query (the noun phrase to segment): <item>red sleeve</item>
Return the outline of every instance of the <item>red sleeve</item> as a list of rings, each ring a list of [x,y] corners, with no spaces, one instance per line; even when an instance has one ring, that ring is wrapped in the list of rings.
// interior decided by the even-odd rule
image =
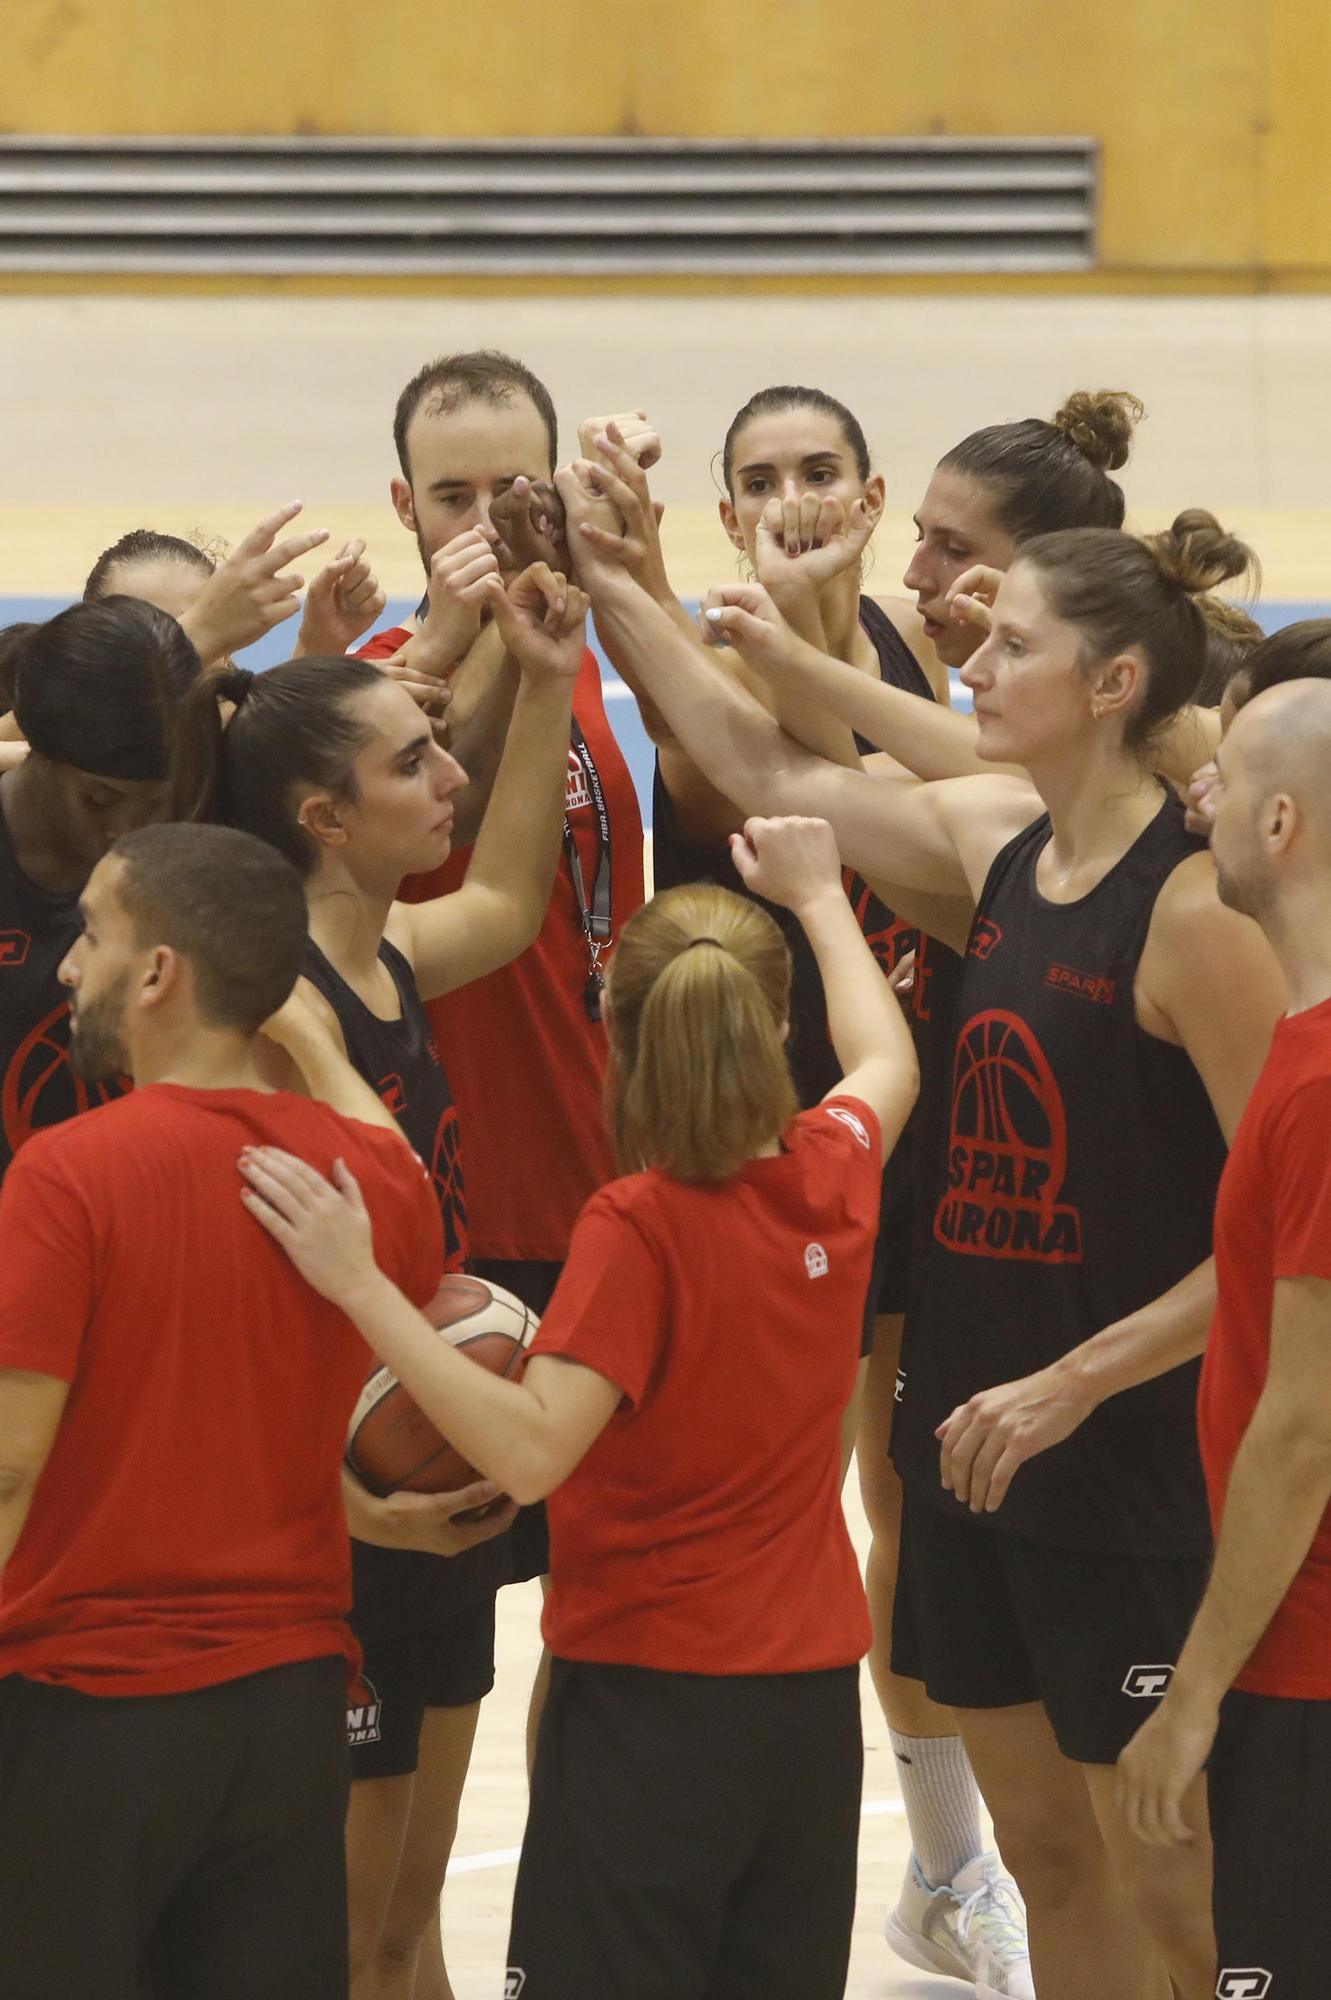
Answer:
[[[1275,1234],[1273,1275],[1276,1279],[1306,1276],[1331,1279],[1331,1120],[1331,1074],[1306,1083],[1284,1105],[1273,1122],[1268,1155],[1274,1193]]]
[[[375,634],[353,653],[352,657],[372,661],[390,658],[398,652],[411,636],[407,628],[389,628],[379,633]]]
[[[531,1352],[561,1355],[585,1365],[616,1385],[635,1407],[642,1399],[658,1365],[665,1342],[665,1283],[660,1262],[631,1219],[597,1195],[585,1207],[573,1231],[567,1261],[535,1339]]]
[[[0,1193],[0,1367],[27,1370],[72,1383],[96,1296],[92,1228],[83,1200],[67,1182],[33,1161],[32,1149],[25,1149],[11,1164]]]

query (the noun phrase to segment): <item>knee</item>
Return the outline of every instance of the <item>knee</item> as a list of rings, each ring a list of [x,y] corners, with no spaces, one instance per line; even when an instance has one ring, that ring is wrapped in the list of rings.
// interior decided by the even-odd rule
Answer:
[[[1124,1888],[1140,1924],[1173,1962],[1192,1960],[1207,1966],[1214,1957],[1214,1934],[1210,1903],[1209,1872],[1195,1865],[1190,1853],[1182,1854],[1177,1862],[1157,1849],[1143,1850],[1143,1865],[1135,1867]]]
[[[1045,1912],[1062,1909],[1083,1898],[1103,1881],[1107,1859],[1098,1836],[1086,1841],[1079,1839],[1053,1817],[1028,1817],[1023,1815],[994,1820],[996,1841],[1003,1863],[1018,1885],[1027,1904]]]

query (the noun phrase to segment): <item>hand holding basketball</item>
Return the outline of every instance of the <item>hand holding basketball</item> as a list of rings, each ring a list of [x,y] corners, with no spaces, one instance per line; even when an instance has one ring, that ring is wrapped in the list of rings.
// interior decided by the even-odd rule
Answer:
[[[335,1161],[331,1182],[302,1160],[277,1148],[262,1147],[243,1151],[239,1166],[245,1183],[240,1196],[246,1208],[283,1249],[308,1283],[334,1304],[345,1305],[358,1289],[379,1275],[374,1257],[372,1229],[359,1185],[341,1160]]]
[[[343,1496],[349,1532],[354,1539],[371,1546],[444,1556],[459,1555],[507,1531],[519,1510],[493,1483],[478,1479],[457,1490],[445,1492],[396,1491],[383,1496],[371,1493],[348,1467],[343,1467]]]
[[[796,912],[826,894],[842,896],[841,863],[831,826],[823,819],[790,816],[770,819],[750,818],[741,833],[730,836],[732,859],[747,888]]]
[[[978,1393],[957,1408],[936,1433],[941,1445],[941,1482],[975,1513],[996,1512],[1022,1464],[1070,1436],[1089,1414],[1094,1404],[1074,1391],[1053,1366],[1025,1378]]]

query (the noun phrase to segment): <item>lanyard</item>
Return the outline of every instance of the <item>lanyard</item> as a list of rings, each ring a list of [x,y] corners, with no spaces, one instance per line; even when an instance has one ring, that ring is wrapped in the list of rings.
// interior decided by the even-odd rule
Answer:
[[[581,858],[567,813],[563,822],[563,836],[574,893],[577,918],[588,946],[588,977],[582,997],[590,1020],[601,1019],[601,996],[605,983],[600,961],[612,934],[612,857],[610,819],[601,778],[582,731],[575,718],[570,730],[570,749],[581,765],[597,818],[599,850],[595,879],[589,901]]]

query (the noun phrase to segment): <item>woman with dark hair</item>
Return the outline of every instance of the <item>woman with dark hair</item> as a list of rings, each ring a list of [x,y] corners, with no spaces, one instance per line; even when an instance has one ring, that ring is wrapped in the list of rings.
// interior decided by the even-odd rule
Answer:
[[[113,594],[139,598],[178,618],[206,665],[219,664],[301,610],[302,616],[293,656],[343,653],[377,620],[387,600],[366,558],[364,540],[351,540],[325,565],[300,601],[304,577],[287,573],[289,565],[328,540],[328,530],[313,530],[278,541],[281,531],[302,509],[297,501],[264,518],[229,555],[222,544],[211,545],[145,528],[129,531],[99,555],[84,585],[83,600],[93,603]]]
[[[1151,736],[1191,698],[1205,663],[1206,629],[1193,597],[1245,568],[1250,553],[1196,513],[1149,546],[1111,529],[1066,531],[1024,541],[998,589],[991,632],[966,665],[986,755],[1030,775],[891,785],[801,751],[613,562],[613,535],[581,531],[588,504],[579,479],[566,475],[561,486],[598,617],[690,753],[752,810],[810,810],[830,819],[847,864],[890,874],[907,915],[917,894],[954,899],[945,941],[966,954],[953,1004],[955,1061],[941,1129],[924,1133],[934,1214],[914,1295],[893,1448],[907,1494],[894,1661],[955,1712],[1029,1914],[1032,1971],[1042,2000],[1164,1999],[1207,2000],[1215,1981],[1203,1799],[1188,1802],[1198,1842],[1145,1869],[1115,1811],[1112,1766],[1186,1632],[1205,1573],[1208,1531],[1192,1413],[1194,1370],[1210,1311],[1210,1215],[1221,1163],[1280,1006],[1279,978],[1261,936],[1217,901],[1209,858],[1187,840],[1179,803],[1151,771]],[[762,674],[800,680],[805,653],[758,587],[722,590],[708,620]],[[838,674],[835,709],[844,725],[858,723],[860,677]]]
[[[115,597],[95,605],[77,604],[46,623],[13,627],[0,636],[0,705],[9,708],[27,753],[0,781],[0,1175],[26,1137],[114,1094],[114,1087],[83,1083],[69,1064],[69,1010],[56,970],[82,926],[77,900],[95,864],[121,834],[163,815],[173,728],[179,704],[200,671],[197,653],[174,620],[142,603]]]
[[[451,850],[454,799],[468,780],[404,689],[368,660],[298,659],[255,676],[233,667],[199,689],[183,715],[173,789],[179,817],[219,819],[267,840],[296,865],[306,882],[310,935],[301,990],[352,1064],[381,1094],[430,1173],[443,1216],[448,1270],[462,1270],[469,1251],[458,1118],[424,1005],[504,965],[527,948],[543,923],[560,848],[572,691],[582,661],[586,597],[542,565],[487,590],[487,609],[522,675],[503,756],[464,882],[454,892],[414,904],[397,900],[403,878],[439,870]],[[443,1496],[401,1492],[379,1500],[348,1473],[344,1485],[355,1556],[352,1625],[362,1645],[375,1722],[352,1729],[353,1779],[348,1831],[352,1990],[355,2000],[407,2000],[420,1955],[449,1994],[437,1948],[438,1908],[481,1701],[494,1682],[494,1595],[509,1573],[506,1531],[514,1511],[484,1484]],[[216,696],[236,705],[224,727]]]

